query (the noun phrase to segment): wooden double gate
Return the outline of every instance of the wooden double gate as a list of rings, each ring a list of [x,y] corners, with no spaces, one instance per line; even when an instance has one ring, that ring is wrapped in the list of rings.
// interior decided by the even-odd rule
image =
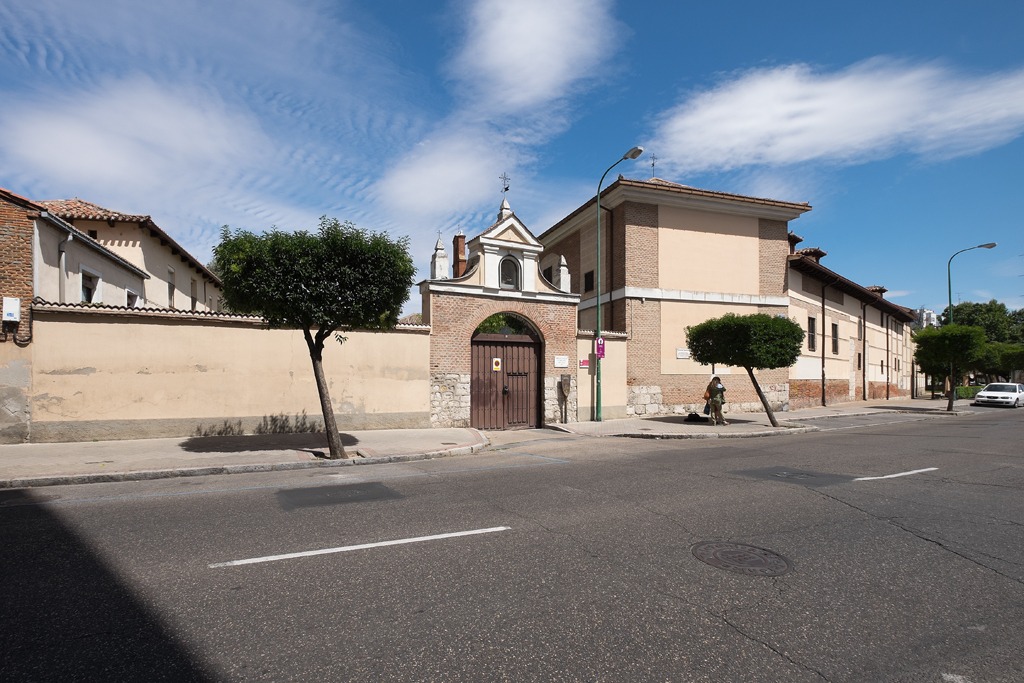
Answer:
[[[471,426],[480,429],[500,430],[534,428],[539,427],[540,376],[539,372],[540,344],[536,339],[526,335],[478,334],[472,340],[471,411]]]

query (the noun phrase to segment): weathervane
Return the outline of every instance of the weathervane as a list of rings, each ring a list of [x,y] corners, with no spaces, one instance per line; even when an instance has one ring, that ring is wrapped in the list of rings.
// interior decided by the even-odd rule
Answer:
[[[503,172],[503,173],[499,178],[502,182],[502,193],[504,198],[505,194],[509,191],[509,185],[510,179],[507,173]]]

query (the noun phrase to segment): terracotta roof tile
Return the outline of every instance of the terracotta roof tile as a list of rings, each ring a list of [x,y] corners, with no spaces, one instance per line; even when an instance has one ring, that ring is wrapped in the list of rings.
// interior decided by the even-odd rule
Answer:
[[[144,222],[152,219],[147,215],[124,214],[78,198],[59,200],[45,200],[37,202],[63,219],[98,220],[110,220],[130,222]]]

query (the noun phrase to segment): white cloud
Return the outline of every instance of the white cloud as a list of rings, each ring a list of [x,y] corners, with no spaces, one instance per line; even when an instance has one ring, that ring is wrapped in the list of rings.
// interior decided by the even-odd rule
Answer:
[[[610,16],[610,0],[476,0],[468,10],[465,41],[452,65],[452,70],[468,90],[467,104],[485,111],[513,114],[543,106],[566,96],[581,78],[592,76],[599,65],[608,55],[608,47],[616,27]]]
[[[568,126],[567,98],[597,75],[601,66],[612,54],[607,46],[618,25],[611,15],[611,0],[516,0],[474,0],[458,7],[464,10],[463,41],[449,67],[461,86],[455,108],[408,154],[394,161],[373,189],[373,196],[389,215],[436,224],[443,219],[483,210],[489,213],[498,188],[497,176],[506,171],[518,177],[529,176],[535,151]]]
[[[191,86],[167,86],[140,75],[123,80],[110,80],[89,91],[55,94],[42,98],[10,102],[0,113],[0,124],[8,133],[0,151],[4,163],[46,177],[54,184],[80,187],[82,193],[119,189],[121,193],[145,196],[170,188],[197,187],[234,175],[272,152],[272,146],[253,118],[244,111],[232,110],[212,92]]]
[[[958,73],[936,64],[919,64],[876,58],[835,73],[819,72],[804,64],[748,72],[705,92],[694,93],[660,117],[654,144],[668,166],[679,172],[724,171],[755,165],[776,166],[815,162],[850,164],[907,153],[944,158],[979,152],[1010,141],[1024,131],[1024,69],[981,77]]]

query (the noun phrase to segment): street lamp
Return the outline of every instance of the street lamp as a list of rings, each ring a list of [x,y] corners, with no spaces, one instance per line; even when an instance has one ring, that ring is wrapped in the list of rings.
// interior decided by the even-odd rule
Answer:
[[[595,290],[597,298],[596,311],[595,345],[596,383],[595,421],[602,421],[601,355],[598,351],[597,347],[600,343],[602,328],[601,299],[601,207],[600,203],[601,187],[606,176],[616,165],[628,159],[633,161],[644,152],[643,147],[635,146],[630,149],[618,160],[606,169],[598,184],[597,192],[596,255],[597,261],[595,270],[596,274]]]
[[[953,254],[949,259],[947,265],[948,306],[948,319],[947,324],[953,324],[953,315],[951,289],[951,263],[954,257],[961,253],[972,250],[982,248],[987,249],[991,249],[997,246],[997,243],[991,242],[960,250]]]
[[[964,252],[980,248],[991,249],[997,246],[997,243],[991,242],[964,249],[953,254],[949,259],[947,263],[947,280],[948,294],[947,325],[953,324],[953,313],[951,279],[951,264],[954,257]],[[949,410],[952,410],[953,401],[955,400],[955,394],[956,388],[954,384],[954,365],[951,359],[950,370]]]

